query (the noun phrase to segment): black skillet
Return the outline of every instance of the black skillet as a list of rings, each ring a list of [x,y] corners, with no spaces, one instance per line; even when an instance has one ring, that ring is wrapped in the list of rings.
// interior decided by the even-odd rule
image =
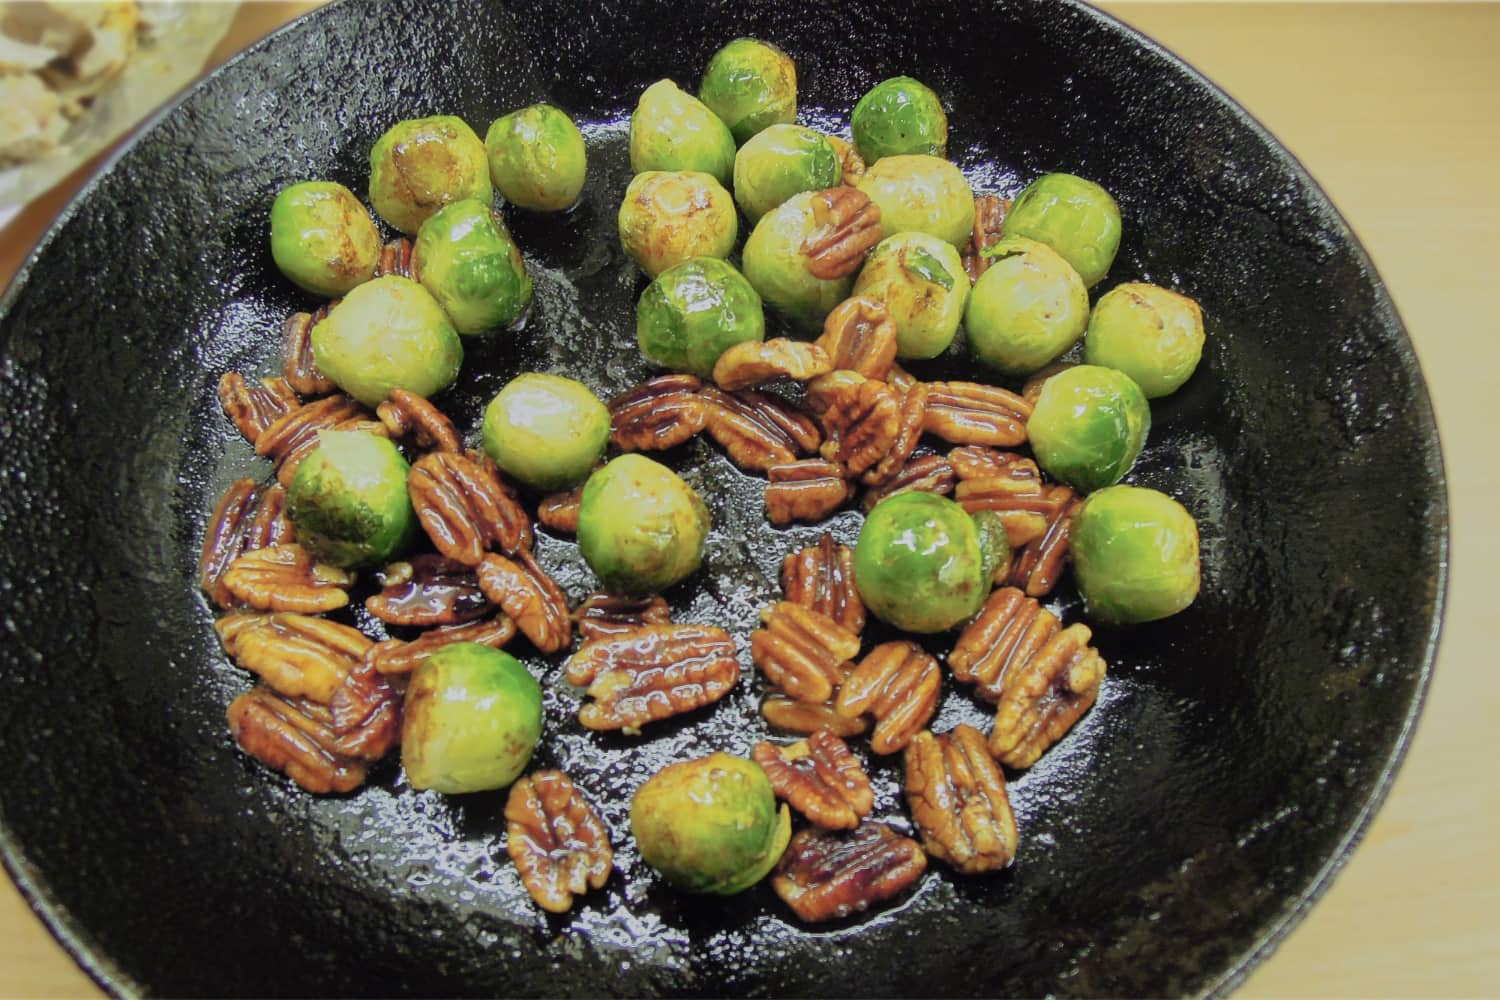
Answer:
[[[1075,2],[731,3],[475,4],[404,0],[334,5],[249,51],[159,118],[66,211],[0,303],[0,670],[0,842],[7,866],[78,961],[111,992],[169,994],[768,993],[783,994],[1167,994],[1229,990],[1319,894],[1364,829],[1407,743],[1431,664],[1444,594],[1447,511],[1433,414],[1406,335],[1366,255],[1302,168],[1235,105],[1167,53]],[[583,734],[556,663],[529,655],[547,690],[548,736],[538,762],[568,768],[598,802],[622,846],[619,874],[568,918],[544,918],[527,900],[501,849],[501,795],[414,795],[390,765],[348,798],[311,798],[237,753],[226,734],[223,709],[249,682],[219,651],[192,573],[206,513],[231,477],[267,473],[218,412],[213,389],[222,372],[272,370],[280,319],[310,303],[276,273],[267,252],[266,209],[284,183],[330,177],[363,191],[369,145],[394,120],[444,111],[482,128],[501,112],[546,98],[590,124],[591,174],[583,206],[563,219],[506,211],[537,277],[537,305],[523,332],[470,348],[461,384],[441,401],[469,429],[494,390],[522,369],[566,371],[607,396],[647,374],[632,345],[634,298],[643,282],[617,249],[613,217],[628,173],[620,122],[645,84],[668,75],[691,88],[713,49],[742,33],[777,41],[798,60],[806,121],[835,126],[870,83],[898,72],[921,76],[950,105],[953,155],[980,188],[1011,194],[1034,173],[1061,168],[1100,180],[1122,204],[1127,237],[1108,281],[1153,279],[1196,295],[1210,320],[1205,364],[1185,389],[1155,406],[1150,446],[1131,479],[1178,495],[1203,525],[1204,593],[1188,612],[1152,627],[1097,631],[1111,670],[1100,704],[1065,741],[1012,783],[1023,843],[1011,871],[979,879],[933,870],[907,900],[874,916],[811,932],[797,925],[764,886],[734,899],[690,899],[663,887],[640,863],[625,837],[628,792],[662,763],[721,747],[744,753],[761,735],[753,678],[721,704],[637,741]],[[717,526],[705,569],[672,595],[680,616],[723,622],[743,635],[773,591],[779,557],[817,534],[766,527],[756,485],[703,445],[668,456],[709,498]],[[568,541],[543,539],[542,556],[577,600],[589,586]],[[949,690],[936,727],[984,717],[963,691]],[[902,823],[893,765],[880,765],[880,812]],[[960,355],[921,372],[970,372]],[[847,541],[859,518],[846,512],[833,523]]]

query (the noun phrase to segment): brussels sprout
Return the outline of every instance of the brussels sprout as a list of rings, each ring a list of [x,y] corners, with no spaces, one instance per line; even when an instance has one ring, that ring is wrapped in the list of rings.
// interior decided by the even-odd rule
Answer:
[[[652,279],[670,266],[694,257],[728,258],[738,235],[737,213],[731,195],[707,173],[650,171],[636,175],[628,186],[617,218],[623,248]]]
[[[923,154],[938,157],[945,157],[948,128],[947,118],[939,98],[930,88],[910,77],[902,76],[883,80],[868,91],[856,104],[851,115],[851,127],[855,143],[865,161],[872,164],[884,157],[909,154]]]
[[[1077,583],[1089,618],[1104,624],[1126,624],[1158,620],[1183,610],[1196,598],[1200,585],[1199,533],[1195,520],[1180,503],[1160,492],[1145,488],[1122,485],[1102,489],[1087,498],[1075,515],[1070,532],[1070,548]]]
[[[975,283],[967,301],[964,324],[971,349],[983,363],[1007,375],[1026,375],[1040,369],[1070,348],[1084,332],[1089,316],[1088,293],[1081,279],[1065,260],[1043,244],[1019,238],[1006,238],[982,252],[992,263]]]
[[[422,662],[414,671],[405,696],[402,735],[402,764],[411,785],[417,790],[434,789],[447,795],[506,788],[521,774],[530,759],[542,729],[541,685],[512,654],[475,643],[460,642],[448,644]]]
[[[719,50],[709,62],[699,89],[699,99],[729,127],[735,141],[742,145],[758,132],[772,125],[795,122],[797,106],[797,79],[795,63],[785,52],[771,44],[748,38],[740,38],[732,41]]]
[[[972,236],[975,213],[973,193],[959,169],[949,161],[934,156],[914,155],[887,156],[869,167],[857,187],[869,196],[880,209],[882,234],[887,237],[910,231],[925,232],[957,246],[963,246]]]
[[[716,258],[695,258],[676,265],[660,274],[642,295],[637,304],[637,340],[643,355],[653,364],[710,378],[719,356],[732,345],[748,340],[759,341],[764,339],[765,325],[761,299],[749,283],[731,264]]]
[[[791,836],[790,812],[784,804],[779,810],[772,787],[758,763],[720,752],[702,758],[676,763],[657,773],[637,790],[630,805],[631,830],[643,859],[677,887],[689,891],[727,895],[741,892],[763,879],[780,858]]]
[[[1055,173],[1040,176],[1025,188],[1008,210],[1003,226],[1003,235],[1025,237],[1049,245],[1075,268],[1089,288],[1099,282],[1110,268],[1118,249],[1121,237],[1121,221],[1119,209],[1113,198],[1099,185],[1071,174]]]
[[[581,554],[608,591],[621,594],[660,592],[698,569],[710,523],[707,509],[695,491],[669,468],[636,453],[619,456],[589,477],[581,494],[577,538]]]
[[[427,219],[419,229],[414,248],[414,259],[421,284],[439,301],[459,334],[472,335],[515,323],[529,304],[532,296],[532,282],[521,254],[504,223],[488,202],[466,199],[448,205]]]
[[[582,383],[567,377],[527,372],[510,381],[489,403],[483,416],[482,437],[484,449],[503,471],[539,491],[566,490],[582,482],[602,457],[609,437],[611,424],[608,408]]]
[[[843,169],[838,154],[826,136],[811,129],[792,124],[775,124],[758,133],[740,148],[734,163],[734,198],[752,224],[792,196],[803,191],[816,191],[838,186]]]
[[[807,255],[803,248],[806,238],[818,227],[812,207],[814,192],[803,192],[793,196],[760,219],[744,246],[742,260],[744,275],[765,302],[782,311],[796,325],[810,331],[818,329],[829,312],[849,295],[854,278],[819,279],[809,272]]]
[[[1007,530],[999,515],[993,510],[980,510],[971,515],[979,536],[984,577],[991,585],[1002,583],[1008,572],[1012,551]]]
[[[492,184],[507,201],[528,209],[547,212],[564,210],[576,203],[585,183],[587,171],[587,151],[584,139],[573,120],[563,111],[547,103],[538,103],[495,119],[484,138]]]
[[[370,201],[377,214],[389,224],[408,235],[415,234],[423,222],[446,204],[471,197],[489,203],[493,192],[484,144],[467,124],[452,115],[400,121],[380,137],[371,149]]]
[[[972,617],[988,594],[995,566],[988,563],[976,523],[960,505],[948,498],[923,492],[905,492],[883,499],[869,512],[860,532],[852,560],[856,587],[868,609],[883,620],[907,632],[930,633],[944,631]]]
[[[1104,294],[1095,305],[1085,336],[1085,359],[1087,363],[1116,369],[1130,376],[1150,399],[1174,393],[1192,375],[1200,360],[1205,337],[1201,308],[1192,298],[1146,283],[1125,283]]]
[[[1085,493],[1118,482],[1132,466],[1142,449],[1150,426],[1150,405],[1138,386],[1120,371],[1091,365],[1077,365],[1052,376],[1043,385],[1027,424],[1028,436],[1039,466],[1053,477]]]
[[[345,186],[332,182],[310,181],[290,185],[277,195],[270,211],[270,240],[273,259],[283,274],[303,289],[319,296],[338,297],[371,278],[381,255],[381,237],[368,211]]]
[[[644,91],[632,116],[629,133],[629,153],[632,170],[637,173],[652,171],[687,171],[707,173],[722,185],[730,183],[737,144],[725,123],[700,101],[676,86],[671,80],[662,79]]]
[[[463,355],[462,344],[441,305],[418,283],[396,275],[386,275],[354,288],[310,333],[314,360],[319,370],[349,395],[372,408],[387,398],[391,389],[400,387],[428,398],[450,385],[458,374]]]
[[[324,431],[319,432],[317,445],[300,463],[287,493],[287,514],[295,528],[298,542],[318,559],[347,569],[380,564],[408,547],[417,535],[418,523],[406,490],[409,465],[389,439],[364,431]]]
[[[960,256],[952,244],[925,233],[907,232],[885,238],[874,250],[860,272],[853,289],[853,295],[869,297],[884,303],[897,331],[897,355],[902,358],[929,359],[942,353],[952,342],[963,317],[970,287]]]

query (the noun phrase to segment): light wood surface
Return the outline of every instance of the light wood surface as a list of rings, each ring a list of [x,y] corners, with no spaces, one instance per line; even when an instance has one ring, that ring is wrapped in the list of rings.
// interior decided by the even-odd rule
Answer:
[[[1330,891],[1239,991],[1243,997],[1331,996],[1500,997],[1500,862],[1491,841],[1500,824],[1500,783],[1486,770],[1500,707],[1500,669],[1489,658],[1500,642],[1500,618],[1490,606],[1486,566],[1500,563],[1500,475],[1494,440],[1500,344],[1491,289],[1500,239],[1500,58],[1500,4],[1187,3],[1120,0],[1103,6],[1182,56],[1248,108],[1303,161],[1331,196],[1376,261],[1407,323],[1434,398],[1444,445],[1452,510],[1452,566],[1445,629],[1433,686],[1408,760],[1364,841]],[[7,881],[0,879],[0,997],[97,996],[98,991],[61,950]],[[0,285],[88,172],[71,177],[15,220],[0,236]],[[316,3],[255,3],[244,6],[219,59]]]

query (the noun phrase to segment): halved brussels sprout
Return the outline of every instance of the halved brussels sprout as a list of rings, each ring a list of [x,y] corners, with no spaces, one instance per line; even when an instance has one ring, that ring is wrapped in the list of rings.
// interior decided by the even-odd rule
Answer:
[[[708,173],[723,186],[730,183],[736,149],[734,138],[726,124],[702,102],[677,87],[671,80],[663,79],[647,88],[642,94],[631,120],[629,135],[629,153],[632,170],[638,173],[649,171],[688,171]]]
[[[888,237],[876,246],[857,277],[852,294],[883,302],[897,330],[897,353],[900,358],[925,359],[936,357],[951,345],[963,316],[971,287],[958,252],[950,243],[925,233],[907,232]]]
[[[415,234],[425,220],[445,205],[470,197],[488,203],[493,193],[484,143],[465,122],[456,117],[443,115],[397,122],[375,142],[370,154],[371,170],[369,196],[376,213],[393,227],[409,235]]]
[[[826,136],[806,127],[789,124],[775,124],[754,135],[739,150],[734,163],[734,198],[752,224],[797,193],[827,189],[839,185],[842,169],[839,156]]]
[[[873,164],[882,158],[895,155],[920,154],[945,157],[948,128],[946,114],[939,98],[931,89],[914,78],[901,76],[880,81],[856,103],[851,116],[851,126],[855,144],[867,164]]]
[[[522,255],[505,224],[487,201],[467,199],[450,204],[429,217],[419,229],[414,248],[414,259],[421,284],[440,302],[459,334],[472,335],[511,325],[520,317],[531,301],[533,286]]]
[[[576,203],[585,183],[587,171],[587,151],[584,139],[573,120],[563,111],[547,103],[538,103],[495,119],[486,133],[485,144],[492,183],[507,201],[528,209],[547,212],[564,210]]]
[[[607,407],[582,383],[567,377],[527,372],[510,381],[489,403],[483,416],[482,433],[483,448],[503,471],[538,491],[557,491],[571,488],[584,480],[602,457],[610,434],[610,417]]]
[[[631,830],[643,859],[677,887],[688,891],[728,895],[743,891],[763,879],[780,858],[791,836],[790,812],[784,804],[779,809],[772,787],[758,763],[720,752],[707,757],[676,763],[657,773],[637,790],[630,805]]]
[[[975,213],[973,193],[958,166],[936,156],[915,154],[887,156],[868,167],[857,188],[868,195],[880,209],[882,234],[887,237],[910,231],[925,232],[957,246],[963,246],[972,236]]]
[[[1100,185],[1071,174],[1052,173],[1040,176],[1025,188],[1008,210],[1003,226],[1003,235],[1029,238],[1049,245],[1076,269],[1088,288],[1097,284],[1109,270],[1121,241],[1121,219],[1118,204]]]
[[[1205,338],[1201,308],[1193,298],[1147,283],[1125,283],[1107,292],[1096,302],[1085,336],[1085,359],[1087,363],[1116,369],[1130,376],[1150,399],[1172,393],[1189,379],[1200,361]]]
[[[782,311],[795,325],[809,331],[818,329],[829,312],[849,295],[853,282],[853,276],[831,279],[818,279],[808,269],[808,258],[804,245],[809,235],[818,228],[812,205],[814,192],[803,192],[793,196],[760,219],[745,244],[742,257],[744,275],[765,302]]]
[[[328,297],[339,297],[372,277],[382,249],[381,237],[368,211],[346,187],[334,182],[310,181],[290,185],[277,194],[270,212],[270,242],[273,259],[283,274],[306,291]]]
[[[417,534],[418,523],[407,493],[408,462],[388,439],[365,431],[324,431],[319,432],[317,445],[299,464],[287,494],[287,515],[295,527],[298,543],[320,560],[348,569],[379,565],[410,546]]]
[[[316,367],[346,393],[372,408],[387,398],[391,389],[399,387],[429,398],[453,383],[461,366],[463,351],[460,339],[440,304],[418,283],[396,275],[381,276],[350,291],[309,334]]]
[[[1129,377],[1115,370],[1091,365],[1079,365],[1064,370],[1048,379],[1043,385],[1027,425],[1028,436],[1039,466],[1048,474],[1084,493],[1117,483],[1132,466],[1143,448],[1150,426],[1150,405],[1141,390]]]
[[[1195,519],[1179,502],[1153,489],[1122,485],[1102,489],[1087,498],[1073,518],[1069,544],[1077,582],[1089,619],[1106,624],[1128,624],[1157,620],[1184,610],[1197,596],[1200,586],[1199,533]]]
[[[676,265],[661,273],[643,293],[637,305],[637,341],[644,356],[653,364],[710,378],[720,354],[738,342],[764,340],[765,326],[761,299],[749,283],[731,264],[716,258],[695,258]]]
[[[709,62],[699,89],[699,99],[728,126],[736,142],[743,144],[758,132],[772,125],[795,122],[797,106],[797,76],[794,61],[784,52],[772,44],[748,38],[740,38],[732,41],[719,50]]]
[[[660,592],[698,569],[710,523],[708,511],[696,492],[670,469],[640,454],[624,454],[590,476],[581,495],[577,535],[580,553],[609,592],[625,594]]]
[[[1080,277],[1064,259],[1045,245],[1021,238],[1006,238],[982,252],[992,263],[975,283],[967,301],[964,324],[970,348],[983,363],[1007,375],[1025,376],[1043,367],[1070,348],[1085,331],[1089,315],[1088,293]]]
[[[649,171],[635,175],[628,187],[617,218],[623,248],[652,279],[669,267],[694,257],[728,258],[738,234],[737,212],[731,195],[713,177],[705,173]]]
[[[957,503],[945,497],[923,492],[902,492],[881,501],[866,515],[853,555],[854,582],[867,608],[881,619],[907,632],[930,633],[945,631],[970,618],[988,596],[995,566],[989,563],[974,519]]]

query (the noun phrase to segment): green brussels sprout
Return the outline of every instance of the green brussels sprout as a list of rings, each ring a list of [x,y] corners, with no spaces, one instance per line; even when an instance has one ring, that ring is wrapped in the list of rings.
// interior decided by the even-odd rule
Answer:
[[[525,208],[543,212],[562,211],[576,203],[585,183],[587,171],[587,150],[583,136],[571,118],[564,111],[545,103],[538,103],[495,119],[484,138],[492,184],[507,201]]]
[[[852,293],[882,302],[896,328],[898,357],[924,359],[936,357],[951,345],[964,314],[970,285],[958,251],[950,243],[926,233],[908,232],[888,237],[878,244],[858,275]]]
[[[1089,314],[1088,293],[1080,277],[1063,258],[1045,245],[1021,238],[1006,238],[982,252],[992,263],[974,284],[967,301],[964,324],[970,346],[981,362],[1007,375],[1025,376],[1048,364],[1071,347],[1085,331]]]
[[[632,117],[629,132],[629,153],[632,170],[637,173],[652,171],[687,171],[707,173],[723,186],[730,183],[736,146],[733,136],[724,122],[700,101],[676,86],[671,80],[663,79],[644,90]]]
[[[1084,493],[1117,483],[1130,469],[1143,448],[1150,426],[1150,405],[1139,387],[1127,376],[1117,370],[1090,365],[1078,365],[1059,372],[1044,382],[1027,425],[1028,436],[1039,466],[1050,475]]]
[[[923,492],[902,492],[881,501],[867,514],[852,557],[855,584],[867,608],[881,619],[907,632],[930,633],[945,631],[973,616],[989,593],[996,566],[988,562],[975,520],[957,503],[945,497]]]
[[[813,212],[814,192],[803,192],[793,196],[760,219],[743,247],[742,262],[744,275],[765,302],[782,311],[795,325],[809,331],[817,330],[833,307],[848,297],[853,281],[852,276],[832,279],[819,279],[808,271],[808,256],[803,247],[808,236],[819,227]]]
[[[643,293],[637,304],[637,340],[643,355],[653,364],[710,378],[719,356],[730,347],[746,340],[764,340],[765,324],[761,300],[746,278],[725,261],[709,257],[686,260],[661,273]]]
[[[276,195],[270,213],[270,240],[273,259],[281,272],[298,286],[314,294],[331,297],[341,296],[372,277],[382,250],[381,237],[369,213],[352,192],[335,182],[309,181],[288,186]]]
[[[1193,373],[1200,361],[1205,338],[1201,308],[1195,300],[1172,291],[1146,283],[1125,283],[1106,293],[1096,303],[1085,334],[1084,350],[1087,363],[1116,369],[1130,376],[1150,399],[1174,393]]]
[[[347,569],[378,565],[407,548],[416,539],[418,523],[407,492],[408,463],[391,441],[368,431],[320,431],[317,445],[299,464],[287,494],[287,515],[293,524],[299,544],[318,559]]]
[[[617,219],[623,248],[652,279],[668,268],[693,257],[727,258],[733,249],[738,233],[738,219],[732,196],[708,173],[686,171],[674,172],[650,171],[635,175],[627,188]]]
[[[779,808],[771,785],[758,763],[720,752],[709,756],[670,765],[645,782],[633,796],[630,811],[631,831],[644,860],[674,885],[687,891],[728,895],[741,892],[765,878],[780,858],[791,836],[790,812],[784,804]]]
[[[792,196],[803,191],[816,191],[838,186],[842,173],[840,158],[828,137],[809,128],[790,124],[775,124],[756,134],[740,148],[734,163],[734,198],[752,224]]]
[[[488,203],[493,192],[484,144],[466,123],[452,115],[400,121],[381,136],[371,149],[370,202],[379,216],[399,231],[413,236],[424,221],[443,206],[470,197]]]
[[[748,38],[738,38],[725,45],[710,60],[699,88],[699,99],[728,126],[736,142],[743,144],[760,131],[772,125],[795,122],[797,107],[797,77],[795,63],[785,52],[771,44]]]
[[[872,165],[884,157],[911,154],[922,154],[937,157],[945,157],[948,128],[947,118],[939,98],[931,89],[912,77],[900,76],[880,81],[860,98],[851,113],[851,126],[855,144],[866,163]]]
[[[450,385],[459,373],[463,355],[462,344],[441,305],[417,282],[395,275],[385,275],[358,286],[346,296],[310,332],[314,360],[319,370],[349,395],[372,408],[387,398],[391,389],[400,387],[428,398]]]
[[[1121,238],[1121,219],[1118,204],[1100,185],[1071,174],[1053,173],[1040,176],[1025,188],[1008,210],[1003,225],[1003,235],[1029,238],[1049,245],[1076,269],[1088,287],[1095,285],[1105,276],[1115,258]]]
[[[936,156],[913,154],[888,156],[870,166],[859,182],[858,189],[868,195],[880,209],[882,235],[886,237],[909,231],[925,232],[957,246],[963,246],[972,236],[975,213],[973,193],[958,167]]]
[[[1161,619],[1185,609],[1197,596],[1200,585],[1199,532],[1194,518],[1179,502],[1156,490],[1120,484],[1099,490],[1085,500],[1072,521],[1069,544],[1076,579],[1088,618],[1104,624],[1131,624]]]
[[[1008,573],[1012,552],[1008,533],[999,515],[993,510],[980,510],[971,515],[979,536],[984,578],[992,584],[1002,584]]]
[[[580,503],[577,538],[581,554],[609,592],[625,594],[660,592],[694,572],[699,567],[710,522],[707,509],[695,491],[668,467],[633,452],[616,458],[586,480]]]
[[[602,457],[610,434],[611,424],[608,408],[582,383],[567,377],[527,372],[508,382],[486,407],[482,427],[483,448],[502,470],[538,491],[561,491],[581,483]]]
[[[437,299],[460,334],[471,335],[510,325],[520,317],[531,301],[533,286],[523,258],[506,225],[488,202],[466,199],[449,204],[428,218],[420,227],[414,246],[414,262],[422,285]]]
[[[542,730],[542,688],[523,664],[509,653],[473,642],[450,643],[423,661],[413,673],[405,696],[402,731],[402,764],[412,788],[419,790],[433,789],[446,794],[459,794],[504,788],[518,778],[529,761]]]

